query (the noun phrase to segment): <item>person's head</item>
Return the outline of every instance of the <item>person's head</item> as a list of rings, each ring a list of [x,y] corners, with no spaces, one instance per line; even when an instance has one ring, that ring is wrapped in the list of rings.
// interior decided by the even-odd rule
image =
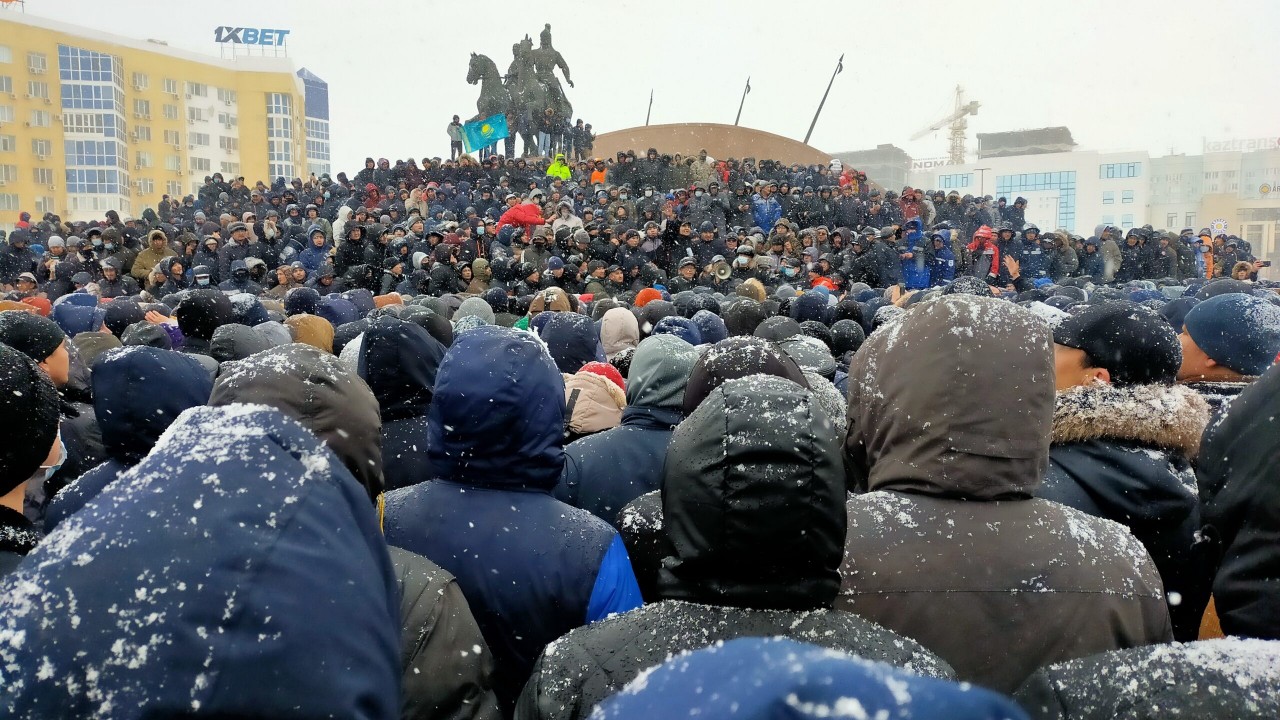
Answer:
[[[48,458],[57,442],[59,422],[59,399],[52,380],[27,353],[0,342],[0,384],[4,388],[0,395],[0,424],[10,429],[0,447],[0,497],[8,496],[27,481],[42,465],[51,468],[61,463],[61,457]],[[21,508],[21,497],[16,502]],[[0,316],[16,313],[4,312]]]
[[[1232,270],[1232,277],[1237,280],[1244,281],[1249,281],[1253,272],[1253,267],[1247,262],[1242,261],[1235,264]]]
[[[487,325],[459,334],[440,364],[428,417],[427,452],[436,476],[464,484],[496,488],[528,488],[551,489],[559,479],[563,464],[564,381],[545,345],[535,336],[521,331]],[[502,377],[520,377],[519,383],[494,382]]]
[[[325,234],[323,230],[317,229],[310,232],[310,242],[313,247],[320,248],[324,247],[326,240]]]
[[[150,248],[154,251],[162,250],[165,246],[167,239],[164,232],[160,230],[153,230],[148,236],[148,243]]]
[[[25,272],[20,274],[16,281],[16,285],[19,291],[23,293],[29,293],[34,291],[37,287],[37,281],[33,273]],[[114,277],[107,277],[108,280],[114,279]]]
[[[302,283],[306,281],[307,277],[307,272],[304,266],[299,262],[293,262],[289,269],[291,280],[295,283]]]
[[[354,371],[333,355],[308,344],[293,343],[276,347],[242,360],[223,364],[208,403],[214,407],[238,403],[252,403],[272,406],[302,424],[323,440],[363,487],[372,501],[383,490],[383,466],[380,445],[381,422],[378,403],[369,388]]]
[[[239,244],[243,244],[248,241],[249,233],[248,226],[242,222],[233,222],[228,228],[232,240]]]
[[[893,322],[892,331],[877,330],[862,345],[850,365],[848,436],[845,443],[846,472],[856,488],[944,495],[982,501],[1030,498],[1047,468],[1054,402],[1052,338],[1048,325],[1030,311],[1004,300],[963,294],[952,294],[919,303]],[[947,377],[969,377],[977,386],[939,406],[935,389],[918,378],[941,372]],[[990,397],[1008,400],[993,407]]]
[[[1170,384],[1175,381],[1181,361],[1181,351],[1176,333],[1162,317],[1144,306],[1128,301],[1110,301],[1089,306],[1081,313],[1067,316],[1053,329],[1055,374],[1055,387],[1060,392],[1076,386],[1087,386],[1098,382],[1117,385]]]
[[[0,312],[0,342],[24,354],[42,370],[59,389],[70,383],[70,368],[71,360],[65,333],[53,320],[34,313],[15,311]]]
[[[1280,351],[1280,308],[1266,300],[1241,293],[1223,293],[1209,298],[1199,303],[1188,312],[1184,320],[1184,328],[1179,337],[1182,348],[1182,362],[1177,379],[1184,381],[1209,380],[1237,381],[1262,374],[1273,362]]]
[[[845,486],[839,455],[839,441],[831,419],[805,385],[773,375],[753,375],[725,381],[710,391],[672,435],[663,482],[663,513],[674,556],[665,561],[658,577],[659,596],[665,599],[763,609],[805,610],[830,607],[838,594],[846,524],[844,508]],[[766,420],[773,417],[790,419],[783,423]],[[706,351],[715,353],[728,339]]]

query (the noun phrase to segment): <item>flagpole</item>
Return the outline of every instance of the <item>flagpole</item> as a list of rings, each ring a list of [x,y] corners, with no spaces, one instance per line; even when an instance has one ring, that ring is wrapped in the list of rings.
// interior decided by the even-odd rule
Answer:
[[[745,101],[745,97],[750,91],[750,78],[748,76],[737,115],[735,119],[734,125],[738,127]]]
[[[650,123],[650,120],[653,101],[653,89],[651,89],[651,92],[645,124],[647,127]]]
[[[836,75],[842,71],[843,53],[838,60],[837,66],[834,73],[822,98],[804,140],[804,144],[808,143],[832,86]]]

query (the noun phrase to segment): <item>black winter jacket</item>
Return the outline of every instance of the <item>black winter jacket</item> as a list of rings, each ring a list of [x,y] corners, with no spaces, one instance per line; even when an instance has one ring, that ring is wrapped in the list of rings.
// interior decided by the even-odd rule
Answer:
[[[1200,438],[1209,416],[1207,405],[1197,394],[1183,387],[1158,385],[1120,386],[1101,384],[1070,389],[1057,395],[1048,472],[1036,495],[1127,526],[1148,551],[1161,575],[1176,640],[1195,640],[1209,592],[1208,583],[1199,575],[1195,534],[1199,527],[1199,506],[1191,463],[1198,455]]]

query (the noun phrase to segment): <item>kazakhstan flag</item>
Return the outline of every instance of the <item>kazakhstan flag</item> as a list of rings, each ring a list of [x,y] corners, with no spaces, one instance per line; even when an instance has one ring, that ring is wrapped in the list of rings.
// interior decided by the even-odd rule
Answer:
[[[467,152],[473,152],[478,149],[489,146],[500,140],[509,137],[507,120],[504,114],[496,114],[475,122],[469,122],[463,125],[464,144]]]

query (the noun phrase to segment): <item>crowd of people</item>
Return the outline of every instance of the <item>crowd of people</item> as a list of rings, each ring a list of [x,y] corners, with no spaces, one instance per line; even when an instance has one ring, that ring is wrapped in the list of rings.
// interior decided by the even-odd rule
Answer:
[[[0,705],[8,717],[654,718],[675,716],[1001,718],[1224,717],[1280,716],[1280,431],[1280,290],[1239,237],[1099,226],[1088,239],[1028,224],[1023,200],[880,189],[854,168],[659,154],[605,158],[367,160],[359,173],[256,184],[211,175],[199,192],[129,217],[80,224],[25,216],[0,250],[0,572]]]

